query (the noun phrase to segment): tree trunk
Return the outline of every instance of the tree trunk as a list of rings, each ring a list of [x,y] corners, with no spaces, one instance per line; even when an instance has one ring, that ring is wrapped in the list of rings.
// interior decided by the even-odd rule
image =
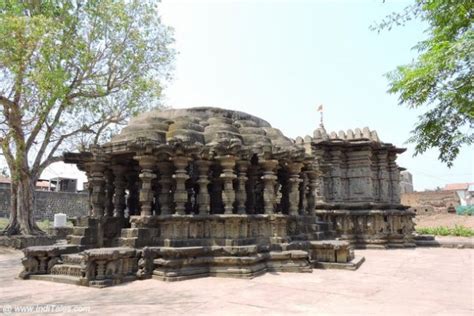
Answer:
[[[33,214],[35,191],[35,186],[36,178],[30,176],[27,172],[22,172],[19,178],[12,174],[11,193],[11,209],[9,223],[2,233],[5,235],[40,235],[45,234],[36,224],[33,218]]]

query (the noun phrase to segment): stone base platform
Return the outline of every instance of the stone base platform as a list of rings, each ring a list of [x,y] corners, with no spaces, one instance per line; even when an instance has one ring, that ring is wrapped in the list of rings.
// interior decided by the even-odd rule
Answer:
[[[24,236],[20,235],[18,236],[0,236],[0,247],[6,247],[18,249],[23,249],[27,247],[36,246],[46,246],[55,244],[59,237],[47,235],[39,235]]]
[[[415,215],[414,212],[407,210],[400,205],[400,209],[369,209],[379,205],[361,205],[354,209],[320,209],[315,212],[318,217],[322,220],[332,223],[335,232],[339,239],[347,241],[353,245],[355,249],[377,249],[400,248],[408,248],[417,247],[414,238],[414,225],[412,219]],[[367,207],[367,209],[362,209],[362,207]]]
[[[131,217],[131,227],[122,229],[118,242],[123,247],[141,248],[147,246],[173,247],[208,246],[237,246],[263,244],[274,244],[296,240],[322,240],[332,236],[333,232],[331,224],[322,222],[315,216],[291,216],[280,214],[241,215],[237,214],[215,214],[211,215],[198,215],[140,216]]]
[[[238,246],[205,246],[183,247],[146,247],[138,249],[124,247],[81,250],[77,245],[60,245],[28,248],[24,249],[25,257],[22,261],[25,270],[20,274],[20,278],[49,281],[102,288],[135,280],[151,278],[166,281],[178,281],[202,277],[228,277],[250,279],[267,272],[312,272],[313,268],[338,268],[356,269],[364,261],[360,259],[354,260],[353,248],[345,241],[325,240],[321,241],[296,241],[288,243]]]
[[[268,272],[312,272],[312,266],[310,261],[308,252],[299,250],[275,252],[274,250],[266,253],[259,253],[249,254],[245,256],[211,256],[203,252],[201,256],[193,256],[192,258],[172,259],[165,259],[161,258],[153,260],[154,268],[152,278],[167,281],[177,281],[207,276],[218,277],[228,277],[250,279]]]

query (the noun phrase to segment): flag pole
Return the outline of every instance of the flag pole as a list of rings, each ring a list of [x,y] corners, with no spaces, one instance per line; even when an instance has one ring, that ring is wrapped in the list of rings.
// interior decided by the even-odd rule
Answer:
[[[323,112],[321,109],[320,114],[320,126],[323,127],[324,127],[323,120]]]
[[[320,128],[324,128],[323,119],[323,104],[320,104],[318,108],[317,109],[317,110],[320,114]]]

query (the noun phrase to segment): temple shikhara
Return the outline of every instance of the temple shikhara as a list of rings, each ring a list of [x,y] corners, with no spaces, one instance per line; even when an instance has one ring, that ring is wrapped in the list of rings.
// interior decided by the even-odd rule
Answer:
[[[355,269],[364,261],[354,253],[354,248],[414,247],[412,213],[400,204],[399,181],[400,168],[396,163],[396,157],[405,150],[380,141],[375,131],[366,128],[328,134],[322,125],[310,136],[291,140],[264,120],[245,113],[217,108],[190,108],[152,111],[138,116],[108,143],[77,153],[65,153],[64,162],[75,164],[87,174],[90,199],[90,215],[78,218],[66,245],[41,246],[25,248],[21,277],[101,287],[139,279],[153,278],[168,281],[210,276],[250,278],[266,272],[311,272],[313,268],[342,268]]]

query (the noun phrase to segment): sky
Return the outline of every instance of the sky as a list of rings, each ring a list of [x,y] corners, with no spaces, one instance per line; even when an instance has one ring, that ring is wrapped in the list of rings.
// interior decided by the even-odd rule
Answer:
[[[164,102],[168,106],[178,108],[202,106],[214,106],[242,111],[261,117],[290,137],[311,135],[319,123],[318,105],[324,104],[324,124],[328,132],[367,127],[377,131],[381,140],[408,149],[398,159],[398,164],[412,172],[415,190],[433,189],[449,183],[474,181],[473,147],[463,149],[451,169],[437,160],[438,152],[433,150],[413,158],[414,144],[405,144],[423,109],[413,110],[398,105],[398,96],[387,94],[388,82],[384,75],[399,65],[409,63],[418,53],[411,48],[426,37],[424,30],[427,26],[419,22],[411,22],[405,26],[378,33],[368,27],[394,11],[400,11],[412,1],[321,1],[275,0],[205,1],[163,0],[158,9],[164,23],[174,28],[176,55],[174,79],[166,84]],[[74,175],[85,181],[73,168],[56,165],[49,168],[42,177]]]

